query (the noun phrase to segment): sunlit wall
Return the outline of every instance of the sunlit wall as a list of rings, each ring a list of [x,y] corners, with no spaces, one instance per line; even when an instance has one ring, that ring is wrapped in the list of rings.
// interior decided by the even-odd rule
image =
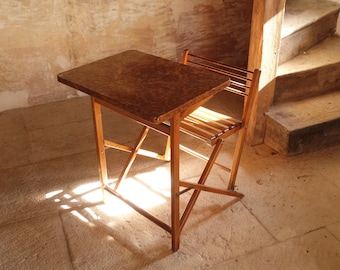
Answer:
[[[196,0],[192,1],[174,0],[56,0],[13,0],[0,2],[0,111],[70,98],[79,95],[73,90],[56,82],[56,75],[61,71],[128,49],[136,49],[174,60],[178,61],[183,49],[190,48],[198,53],[234,64],[245,65],[247,60],[252,5],[252,1],[246,0]]]

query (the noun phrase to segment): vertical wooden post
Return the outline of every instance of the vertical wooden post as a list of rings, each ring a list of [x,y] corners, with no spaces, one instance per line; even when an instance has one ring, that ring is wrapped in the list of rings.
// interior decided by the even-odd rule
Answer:
[[[172,246],[172,250],[176,252],[179,248],[180,238],[180,228],[179,197],[179,159],[180,127],[180,117],[177,113],[171,120],[170,126],[171,154],[171,220]]]
[[[255,68],[260,68],[262,71],[259,84],[259,89],[257,98],[255,102],[253,115],[249,122],[246,140],[248,144],[254,145],[262,143],[264,138],[266,125],[264,113],[267,111],[272,103],[275,87],[276,72],[278,63],[282,24],[285,7],[285,0],[253,0],[253,10],[251,32],[249,52],[248,63],[248,67],[251,71]]]

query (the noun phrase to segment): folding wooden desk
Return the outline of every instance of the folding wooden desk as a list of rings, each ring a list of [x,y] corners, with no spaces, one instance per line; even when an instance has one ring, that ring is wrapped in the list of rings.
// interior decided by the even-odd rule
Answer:
[[[86,93],[91,96],[95,128],[96,139],[102,188],[126,202],[138,212],[166,230],[172,235],[172,251],[179,250],[180,236],[180,222],[179,197],[180,193],[179,180],[179,158],[180,120],[229,84],[226,76],[210,72],[206,70],[201,70],[158,57],[134,50],[129,50],[104,59],[93,62],[62,73],[58,75],[58,81]],[[108,180],[105,147],[119,148],[109,141],[104,139],[101,111],[102,105],[129,118],[143,125],[145,130],[151,128],[169,136],[170,140],[171,186],[171,225],[166,224],[131,202],[122,197],[116,190],[108,185]],[[138,142],[133,149],[128,149],[132,154],[137,154]],[[140,137],[144,136],[146,132],[142,132]],[[164,124],[165,120],[169,124]]]

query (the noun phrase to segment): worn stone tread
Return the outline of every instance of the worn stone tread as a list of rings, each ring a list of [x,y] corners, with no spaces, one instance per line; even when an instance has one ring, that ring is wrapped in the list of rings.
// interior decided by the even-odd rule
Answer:
[[[326,122],[331,121],[335,119],[340,118],[340,90],[333,92],[303,100],[287,102],[279,104],[272,106],[267,114],[269,116],[276,119],[278,121],[289,130],[291,131],[304,128]]]
[[[340,37],[335,35],[326,39],[313,47],[307,51],[280,65],[277,70],[277,76],[283,76],[289,74],[301,72],[308,70],[310,70],[324,66],[335,64],[340,62]]]

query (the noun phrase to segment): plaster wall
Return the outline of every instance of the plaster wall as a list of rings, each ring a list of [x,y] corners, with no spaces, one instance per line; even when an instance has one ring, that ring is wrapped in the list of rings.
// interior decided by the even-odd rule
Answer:
[[[5,0],[0,2],[0,112],[8,109],[45,103],[69,98],[79,95],[76,91],[57,82],[56,77],[59,72],[129,49],[136,49],[174,60],[179,61],[181,53],[184,49],[189,48],[200,54],[217,59],[240,65],[246,65],[248,51],[251,17],[252,1],[244,0],[239,1],[229,0],[196,0],[192,1],[174,0],[37,0]]]

